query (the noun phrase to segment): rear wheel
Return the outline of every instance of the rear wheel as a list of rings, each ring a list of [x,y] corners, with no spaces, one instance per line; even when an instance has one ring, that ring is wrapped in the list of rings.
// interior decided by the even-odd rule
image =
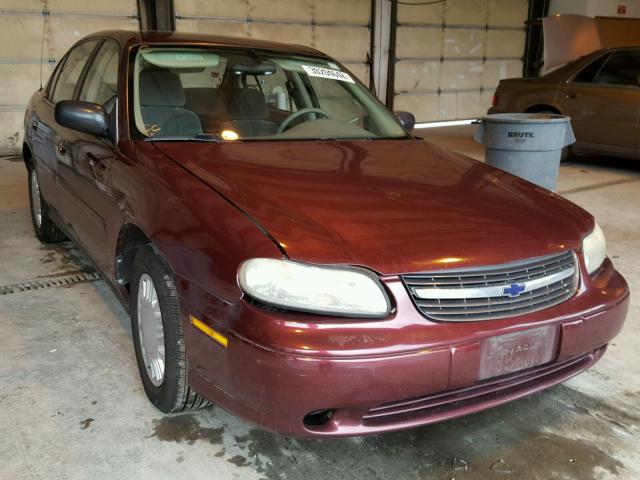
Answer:
[[[30,207],[32,222],[35,234],[40,241],[46,243],[52,243],[59,242],[66,239],[65,235],[62,232],[51,219],[49,215],[49,208],[41,195],[37,173],[32,163],[28,168],[29,182]]]
[[[160,254],[152,246],[144,246],[139,249],[134,261],[130,300],[133,339],[140,376],[147,396],[156,407],[165,413],[178,412],[203,407],[209,405],[208,401],[189,387],[186,354],[182,328],[179,302],[173,279],[173,273]]]

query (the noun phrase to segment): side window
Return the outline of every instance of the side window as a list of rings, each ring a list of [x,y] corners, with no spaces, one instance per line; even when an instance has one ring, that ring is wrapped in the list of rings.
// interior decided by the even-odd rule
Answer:
[[[611,56],[606,54],[601,56],[597,59],[593,61],[574,77],[573,83],[591,83],[600,71],[602,67]]]
[[[98,42],[98,40],[93,40],[81,44],[73,49],[67,57],[63,65],[57,79],[52,96],[52,101],[56,103],[63,100],[68,100],[72,99],[75,88],[88,58]]]
[[[356,99],[353,95],[349,94],[341,84],[341,82],[335,81],[328,81],[324,79],[315,77],[307,77],[312,87],[319,104],[321,110],[327,113],[330,117],[363,127],[362,126],[366,118],[367,111]]]
[[[101,47],[89,69],[80,93],[79,100],[96,103],[102,105],[106,103],[117,94],[119,46],[115,41],[107,40]]]
[[[626,52],[618,52],[614,53],[610,60],[606,63],[595,79],[594,83],[601,84],[640,86],[640,52],[634,52],[628,51]]]

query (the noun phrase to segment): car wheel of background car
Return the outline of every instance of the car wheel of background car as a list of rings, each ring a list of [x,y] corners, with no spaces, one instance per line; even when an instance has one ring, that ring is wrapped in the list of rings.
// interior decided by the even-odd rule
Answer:
[[[206,399],[192,390],[188,385],[186,352],[182,329],[179,301],[170,267],[157,250],[149,245],[139,249],[134,260],[130,300],[131,319],[134,344],[140,376],[147,396],[156,407],[166,413],[176,412],[198,408],[210,405]]]
[[[40,192],[39,184],[36,170],[31,164],[28,171],[29,179],[30,210],[34,230],[37,237],[40,241],[47,243],[52,243],[59,242],[66,239],[65,235],[54,223],[49,216],[49,209]]]

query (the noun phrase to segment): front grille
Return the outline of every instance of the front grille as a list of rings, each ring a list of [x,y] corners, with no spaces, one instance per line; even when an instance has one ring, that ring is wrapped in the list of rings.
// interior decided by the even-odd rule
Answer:
[[[443,270],[438,272],[402,275],[402,279],[419,311],[428,318],[443,321],[472,321],[493,319],[525,314],[553,306],[566,300],[574,294],[578,285],[578,268],[575,252],[569,251],[557,255],[479,269],[453,270]]]

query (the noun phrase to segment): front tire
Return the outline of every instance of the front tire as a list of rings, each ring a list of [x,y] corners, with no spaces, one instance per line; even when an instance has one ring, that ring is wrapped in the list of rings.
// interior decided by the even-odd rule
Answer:
[[[62,231],[56,226],[49,216],[49,207],[42,197],[39,186],[37,173],[32,162],[28,167],[30,208],[33,228],[37,238],[44,243],[56,243],[65,240],[66,238]]]
[[[156,249],[150,246],[144,246],[139,249],[134,260],[130,299],[131,322],[135,351],[141,380],[149,400],[162,412],[171,413],[194,409],[209,405],[208,401],[190,388],[187,377],[188,373],[185,346],[182,329],[180,307],[171,269]]]

